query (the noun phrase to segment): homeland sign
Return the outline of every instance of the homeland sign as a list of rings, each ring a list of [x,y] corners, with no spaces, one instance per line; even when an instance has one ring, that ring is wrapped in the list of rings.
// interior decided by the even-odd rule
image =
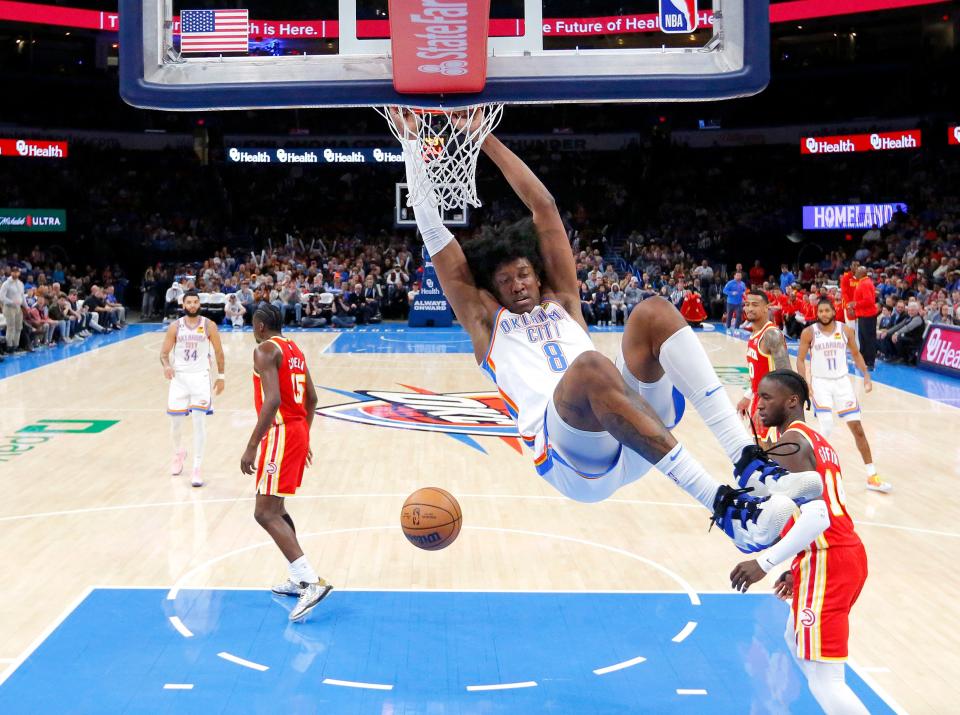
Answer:
[[[867,229],[875,227],[882,227],[891,221],[896,213],[907,213],[908,209],[907,205],[903,203],[884,203],[880,204],[822,205],[803,206],[803,230]]]
[[[66,211],[59,209],[0,209],[0,232],[66,232]]]
[[[929,327],[919,355],[919,366],[931,370],[942,372],[956,376],[960,376],[960,327],[938,324]]]

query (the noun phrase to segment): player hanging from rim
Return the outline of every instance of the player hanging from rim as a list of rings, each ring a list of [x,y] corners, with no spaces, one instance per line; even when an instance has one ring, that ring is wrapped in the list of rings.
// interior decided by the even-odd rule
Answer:
[[[201,487],[204,483],[200,472],[206,440],[206,416],[213,413],[210,380],[210,347],[213,347],[218,373],[213,392],[218,396],[224,389],[225,358],[218,330],[214,322],[200,315],[201,306],[198,292],[192,289],[185,292],[182,299],[185,315],[168,326],[160,353],[160,359],[166,379],[170,380],[167,411],[171,418],[170,430],[174,451],[171,473],[176,476],[182,473],[186,450],[181,445],[182,418],[190,414],[193,426],[194,457],[191,482],[194,487]],[[174,351],[171,365],[170,352]]]
[[[798,502],[820,494],[818,474],[789,474],[751,443],[695,335],[675,308],[662,300],[648,300],[635,307],[625,332],[620,368],[595,349],[582,316],[575,267],[567,236],[552,196],[530,169],[492,134],[482,147],[532,214],[532,219],[500,232],[491,231],[466,245],[467,255],[443,224],[438,211],[427,200],[413,207],[418,226],[453,310],[471,338],[477,362],[495,382],[527,445],[534,449],[536,471],[564,495],[581,502],[600,501],[644,475],[653,465],[713,513],[713,519],[742,551],[752,552],[773,543]],[[683,395],[691,399],[734,463],[740,486],[755,489],[758,496],[717,483],[673,437],[664,423],[675,425],[683,412]],[[409,182],[414,179],[413,161],[418,161],[413,120],[398,109],[392,114],[402,135]]]
[[[742,562],[730,573],[733,588],[744,592],[787,558],[794,556],[790,569],[780,576],[774,586],[775,595],[792,603],[785,636],[788,646],[806,677],[812,693],[827,715],[866,715],[868,710],[844,681],[844,662],[848,657],[849,614],[861,591],[867,576],[867,556],[846,508],[838,455],[824,437],[804,423],[804,407],[809,403],[809,390],[804,380],[794,371],[778,370],[767,374],[758,387],[758,414],[765,425],[775,428],[780,438],[774,449],[780,463],[792,470],[816,469],[822,478],[823,498],[803,505],[799,509],[812,517],[804,524],[801,520],[791,525],[781,541],[756,559]]]
[[[821,298],[817,306],[817,321],[804,329],[800,337],[797,361],[797,372],[807,380],[806,361],[808,351],[811,355],[811,369],[812,403],[823,437],[829,437],[834,425],[833,412],[848,425],[865,465],[867,476],[867,489],[887,494],[893,487],[880,479],[874,466],[870,447],[861,422],[861,410],[847,372],[847,349],[863,376],[865,392],[872,392],[872,381],[865,362],[859,350],[854,330],[850,326],[836,321],[836,312],[832,302],[826,298]]]
[[[279,595],[298,596],[298,601],[288,616],[291,621],[303,620],[333,589],[326,581],[318,577],[299,544],[294,524],[285,507],[285,496],[295,494],[302,481],[304,469],[312,463],[309,435],[318,400],[303,353],[295,343],[281,335],[282,317],[277,306],[261,302],[251,320],[257,345],[254,352],[254,398],[258,419],[241,459],[241,471],[247,475],[256,473],[255,519],[275,542],[288,562],[288,581],[271,589]]]
[[[751,327],[751,334],[747,342],[747,363],[750,380],[750,388],[745,391],[737,406],[738,412],[745,418],[750,420],[759,441],[766,444],[776,441],[776,436],[761,424],[757,415],[757,401],[756,392],[760,382],[767,373],[775,369],[791,369],[788,351],[783,334],[769,318],[769,301],[767,296],[762,290],[752,289],[746,295],[744,301],[744,314]]]

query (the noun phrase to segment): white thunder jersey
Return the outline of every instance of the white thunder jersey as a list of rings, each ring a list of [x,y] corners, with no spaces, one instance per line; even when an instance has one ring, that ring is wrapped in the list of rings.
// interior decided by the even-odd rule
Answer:
[[[813,325],[813,338],[811,346],[811,370],[813,378],[826,379],[835,379],[847,376],[847,363],[846,359],[847,345],[846,335],[838,321],[834,323],[835,329],[828,333],[824,332],[822,324],[816,321]]]
[[[175,374],[194,373],[192,374],[208,373],[210,368],[210,343],[206,328],[207,320],[201,316],[197,326],[192,328],[186,324],[186,317],[181,317],[177,322],[177,332],[173,363]]]
[[[546,408],[555,388],[567,369],[580,354],[596,349],[585,330],[557,302],[547,300],[529,313],[513,314],[502,307],[495,319],[489,347],[481,367],[495,382],[510,414],[516,419],[520,435],[529,443],[542,428]]]

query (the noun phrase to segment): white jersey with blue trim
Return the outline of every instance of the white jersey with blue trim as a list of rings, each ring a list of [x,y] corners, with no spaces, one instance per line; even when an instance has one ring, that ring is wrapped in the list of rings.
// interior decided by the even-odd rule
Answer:
[[[829,379],[835,379],[847,376],[847,337],[841,324],[836,322],[834,331],[828,333],[824,332],[820,323],[813,323],[813,338],[811,342],[811,373],[814,378]]]
[[[572,318],[560,304],[554,301],[544,301],[530,313],[514,314],[502,307],[495,318],[489,347],[481,367],[495,382],[510,414],[516,419],[520,434],[529,444],[542,428],[545,410],[557,384],[573,361],[582,353],[596,349],[584,328]]]
[[[175,373],[207,373],[210,369],[210,346],[206,318],[200,317],[198,324],[194,327],[188,326],[186,317],[180,317],[177,322],[176,343],[173,352],[173,366]]]

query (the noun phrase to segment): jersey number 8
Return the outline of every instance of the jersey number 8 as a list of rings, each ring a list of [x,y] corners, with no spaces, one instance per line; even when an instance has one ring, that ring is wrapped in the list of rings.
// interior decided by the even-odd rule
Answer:
[[[553,372],[563,372],[567,369],[568,365],[567,361],[560,345],[555,342],[548,342],[543,344],[542,349],[548,360],[550,368]]]

